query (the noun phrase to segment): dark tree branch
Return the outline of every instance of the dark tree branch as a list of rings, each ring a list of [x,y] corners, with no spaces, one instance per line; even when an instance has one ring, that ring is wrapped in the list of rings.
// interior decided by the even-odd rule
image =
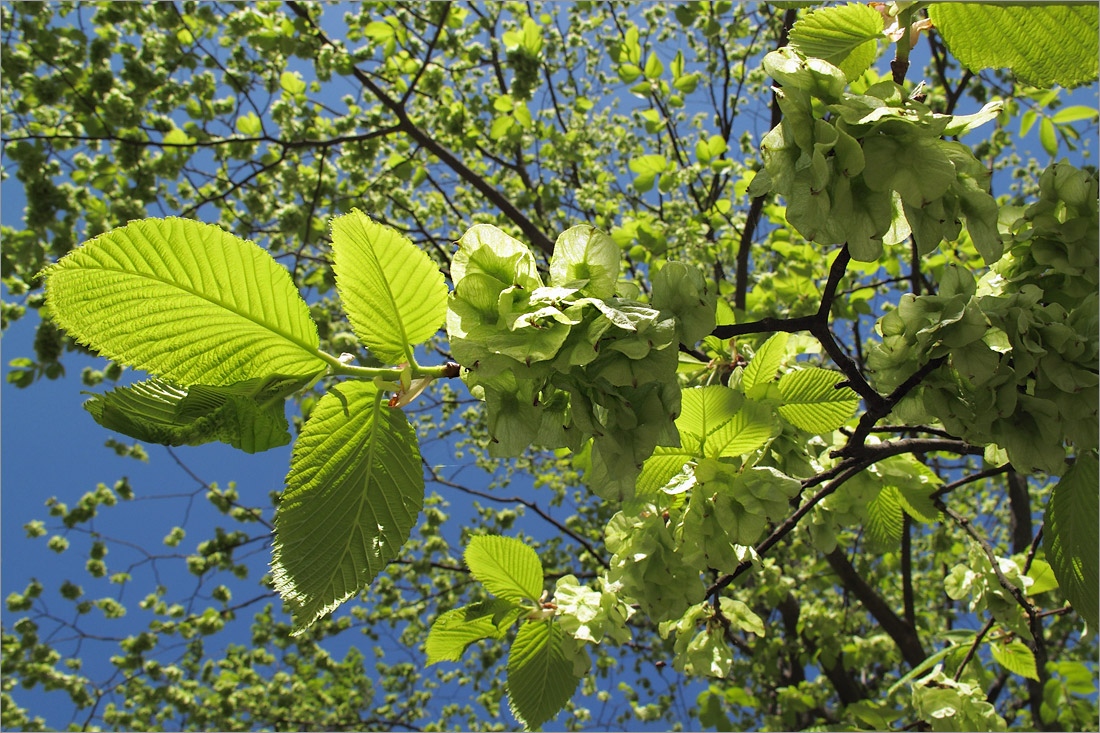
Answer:
[[[1014,554],[1023,552],[1031,545],[1032,533],[1031,507],[1026,478],[1015,471],[1010,471],[1007,475],[1008,494],[1011,516],[1012,550]]]
[[[844,586],[856,596],[865,608],[897,645],[907,663],[912,667],[919,665],[927,656],[914,627],[896,615],[885,601],[859,574],[851,564],[843,552],[838,548],[827,554],[825,558]]]
[[[763,206],[766,195],[753,198],[742,230],[737,253],[734,304],[735,308],[742,311],[746,310],[746,304],[748,284],[748,267],[752,241],[761,216]],[[792,8],[785,11],[777,48],[781,48],[787,44],[789,32],[797,18],[797,10]],[[778,103],[778,97],[773,93],[771,104],[771,129],[780,124],[781,118],[781,110]]]
[[[368,74],[352,65],[352,73],[362,86],[374,96],[381,104],[392,112],[398,120],[397,129],[407,135],[434,155],[461,178],[476,189],[508,219],[520,229],[531,244],[549,255],[553,250],[553,241],[533,222],[529,219],[506,197],[485,179],[470,169],[453,153],[413,122],[401,100],[394,99],[375,83]],[[297,0],[287,0],[287,6],[310,26],[318,39],[336,50],[340,50],[311,18],[306,7]]]

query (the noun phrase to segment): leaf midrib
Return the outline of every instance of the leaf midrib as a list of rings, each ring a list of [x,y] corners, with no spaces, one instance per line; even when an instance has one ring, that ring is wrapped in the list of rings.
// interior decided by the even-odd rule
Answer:
[[[401,348],[407,357],[411,358],[409,351],[409,342],[403,316],[393,293],[389,280],[372,244],[368,243],[366,252],[375,267],[379,277],[383,283],[388,300],[388,304],[391,308],[394,315],[394,320],[400,335]]]
[[[99,271],[109,273],[117,273],[140,279],[149,280],[170,286],[217,306],[233,314],[246,319],[300,348],[309,355],[319,361],[324,361],[319,357],[318,349],[311,344],[302,341],[293,335],[281,329],[270,325],[246,313],[229,306],[223,301],[209,296],[202,292],[186,286],[174,280],[170,280],[147,273],[143,273],[116,267],[97,265],[91,266],[81,265],[73,268],[66,268],[62,269],[71,273]]]

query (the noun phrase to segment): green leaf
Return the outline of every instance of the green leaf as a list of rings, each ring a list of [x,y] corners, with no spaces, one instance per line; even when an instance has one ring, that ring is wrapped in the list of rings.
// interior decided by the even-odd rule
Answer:
[[[820,434],[829,432],[842,426],[853,414],[859,402],[858,395],[848,387],[834,388],[842,379],[842,375],[834,371],[812,367],[789,372],[780,378],[778,387],[785,403],[779,407],[779,414],[793,425],[801,429]]]
[[[681,430],[681,441],[685,447],[677,448],[661,446],[656,447],[652,455],[645,461],[636,481],[636,498],[653,496],[683,469],[684,465],[698,457],[697,451],[701,438],[689,434]]]
[[[1058,588],[1058,582],[1049,563],[1040,559],[1034,559],[1026,577],[1031,578],[1033,582],[1027,589],[1027,595],[1032,596],[1038,595],[1054,589]]]
[[[629,165],[630,170],[637,174],[634,180],[633,185],[638,192],[643,193],[651,189],[657,176],[664,172],[667,168],[668,162],[662,155],[645,155],[630,160]]]
[[[763,621],[748,605],[741,601],[722,597],[720,601],[720,607],[723,614],[734,626],[742,630],[751,632],[760,638],[766,636]]]
[[[941,2],[929,4],[929,16],[951,52],[961,63],[976,73],[985,68],[1002,68],[1010,70],[1020,81],[1040,88],[1057,84],[1070,88],[1094,81],[1100,71],[1100,10],[1095,3],[1075,4],[1035,4],[1003,6],[981,3],[958,3]]]
[[[1100,588],[1097,583],[1100,576],[1100,536],[1096,519],[1100,509],[1100,500],[1097,490],[1100,475],[1096,453],[1089,452],[1080,455],[1054,488],[1046,510],[1043,541],[1046,556],[1064,594],[1092,630],[1100,627]]]
[[[424,484],[415,431],[402,410],[389,408],[382,400],[382,393],[370,382],[344,382],[332,388],[313,409],[294,447],[285,489],[276,514],[272,572],[274,585],[292,612],[298,633],[365,587],[396,556],[409,535],[423,502]]]
[[[820,58],[841,69],[849,81],[858,77],[871,65],[878,53],[878,39],[883,36],[883,17],[867,4],[852,4],[823,8],[808,13],[795,23],[790,32],[790,45],[809,57]]]
[[[251,137],[260,135],[262,131],[262,123],[260,119],[255,113],[251,111],[237,118],[236,123],[236,128],[244,135]]]
[[[47,298],[55,321],[79,342],[124,365],[148,371],[178,385],[227,385],[275,373],[291,376],[314,376],[328,367],[318,352],[318,332],[287,271],[262,249],[217,227],[190,220],[170,218],[138,220],[92,239],[45,270]]]
[[[700,436],[705,447],[708,437],[738,413],[744,401],[743,395],[735,390],[719,385],[684,389],[681,394],[681,414],[676,420],[677,427],[680,431]]]
[[[743,456],[761,447],[778,432],[778,423],[773,409],[767,405],[750,400],[746,400],[735,416],[723,424],[709,436],[705,449],[706,458]]]
[[[1070,106],[1060,110],[1053,115],[1052,119],[1055,124],[1065,124],[1083,120],[1091,120],[1096,118],[1100,113],[1097,109],[1085,106]]]
[[[1020,639],[1015,639],[1010,642],[1004,643],[994,642],[989,645],[994,660],[1010,672],[1032,680],[1039,681],[1034,654]]]
[[[428,666],[441,661],[459,661],[466,648],[471,644],[486,638],[501,639],[511,624],[527,610],[499,598],[450,610],[440,615],[432,625],[425,643]]]
[[[664,65],[657,56],[655,52],[650,52],[644,68],[644,72],[647,79],[653,80],[660,77],[664,70]]]
[[[574,662],[565,651],[565,635],[559,625],[550,621],[536,621],[522,624],[510,649],[507,667],[507,690],[511,711],[527,730],[536,730],[556,715],[573,695],[580,680],[574,674]]]
[[[283,71],[280,76],[280,86],[286,91],[292,95],[296,95],[304,93],[307,87],[306,83],[298,72],[294,71]]]
[[[620,249],[607,234],[589,225],[577,225],[568,229],[558,236],[550,263],[550,283],[554,286],[565,286],[582,280],[586,283],[579,286],[584,294],[601,299],[614,297],[620,266]]]
[[[163,143],[170,145],[188,145],[195,142],[194,138],[192,138],[179,128],[174,128],[167,133],[166,133],[163,139]]]
[[[777,332],[767,339],[760,347],[744,370],[742,378],[742,386],[746,393],[758,385],[769,382],[775,377],[784,357],[789,334],[785,332]]]
[[[903,530],[903,513],[899,490],[892,486],[884,486],[875,499],[867,505],[867,520],[864,525],[864,529],[868,537],[877,548],[888,550],[896,550],[900,543]]]
[[[490,593],[499,598],[512,601],[538,602],[543,592],[543,569],[535,550],[519,539],[494,535],[482,535],[471,538],[464,555],[465,561],[474,577],[481,582]]]
[[[411,361],[412,346],[428,340],[442,324],[446,313],[448,291],[441,272],[428,256],[395,230],[377,223],[357,209],[332,221],[333,268],[339,292],[353,329],[358,337],[379,360],[389,363]]]
[[[1052,156],[1056,156],[1058,149],[1058,143],[1054,125],[1050,118],[1044,117],[1040,121],[1039,132],[1039,136],[1041,144],[1045,151]]]
[[[284,397],[295,389],[304,386],[304,380],[292,379],[279,387],[280,381],[278,377],[269,380],[257,379],[228,386],[213,387],[194,385],[188,389],[179,389],[159,380],[154,379],[119,388],[101,395],[95,395],[83,405],[101,426],[143,441],[172,446],[201,444],[217,440],[249,453],[253,453],[288,444],[291,440],[285,415]]]

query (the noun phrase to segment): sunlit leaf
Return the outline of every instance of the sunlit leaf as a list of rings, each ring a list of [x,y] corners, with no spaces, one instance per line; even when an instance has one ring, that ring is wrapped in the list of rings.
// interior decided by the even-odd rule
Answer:
[[[178,385],[227,385],[275,373],[291,376],[313,376],[328,368],[318,353],[318,331],[286,270],[261,248],[213,226],[190,220],[172,218],[138,220],[88,241],[45,271],[48,300],[54,319],[77,340],[116,362],[148,371]]]
[[[388,408],[377,388],[370,382],[346,382],[332,388],[313,409],[294,448],[285,488],[276,515],[272,574],[275,587],[292,611],[299,632],[364,588],[396,556],[408,537],[423,503],[424,483],[415,432],[402,410]]]

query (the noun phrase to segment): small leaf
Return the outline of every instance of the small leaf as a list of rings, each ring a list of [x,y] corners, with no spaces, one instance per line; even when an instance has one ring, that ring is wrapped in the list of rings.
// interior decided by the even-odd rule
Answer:
[[[293,614],[298,633],[368,585],[398,553],[409,536],[423,502],[424,484],[415,431],[402,411],[387,407],[374,383],[351,381],[334,386],[314,407],[294,447],[290,469],[276,515],[272,572],[274,585]]]
[[[657,56],[655,52],[651,52],[647,58],[644,70],[646,78],[653,80],[660,77],[664,70],[664,65]]]
[[[744,402],[743,394],[720,384],[683,390],[681,394],[681,413],[675,422],[680,431],[700,436],[705,444],[710,435],[736,415]]]
[[[1049,563],[1043,560],[1034,559],[1027,575],[1033,582],[1027,589],[1027,595],[1034,596],[1058,588],[1058,582]]]
[[[645,192],[651,189],[656,178],[667,169],[667,160],[661,155],[646,155],[632,159],[629,163],[630,170],[637,174],[633,184],[638,193]]]
[[[763,621],[748,605],[741,601],[722,597],[720,601],[720,607],[723,614],[733,625],[742,630],[751,632],[760,637],[766,636]]]
[[[1042,146],[1047,153],[1052,156],[1056,156],[1058,149],[1058,143],[1054,126],[1050,118],[1043,117],[1040,122],[1039,133],[1040,141]]]
[[[883,19],[877,11],[865,4],[850,3],[845,5],[817,9],[808,13],[795,23],[790,32],[790,46],[796,48],[806,56],[820,58],[840,68],[849,81],[858,77],[873,63],[878,51],[878,39],[882,37]]]
[[[1038,116],[1035,110],[1029,109],[1020,117],[1020,126],[1018,135],[1021,139],[1026,136],[1038,118]]]
[[[293,95],[301,94],[305,92],[307,86],[305,81],[301,77],[299,73],[295,71],[283,71],[280,77],[280,86],[286,91]]]
[[[1007,643],[994,642],[990,644],[990,650],[994,659],[1008,671],[1026,678],[1039,681],[1034,654],[1020,639],[1015,639]]]
[[[488,638],[502,638],[511,624],[527,610],[500,599],[495,599],[450,610],[440,615],[431,626],[425,645],[428,665],[443,661],[459,661],[466,648],[477,641]]]
[[[1100,475],[1096,453],[1088,452],[1080,455],[1054,488],[1046,510],[1043,541],[1046,556],[1063,592],[1074,608],[1088,622],[1090,630],[1100,627],[1100,588],[1097,583],[1100,576],[1100,533],[1096,519],[1100,509],[1100,498],[1097,491]]]
[[[1096,118],[1100,113],[1097,109],[1085,106],[1070,106],[1060,110],[1053,115],[1052,119],[1055,124],[1065,124],[1083,120],[1091,120]]]
[[[864,525],[865,532],[877,548],[887,550],[896,550],[900,543],[904,526],[902,506],[898,489],[892,486],[884,486],[875,499],[867,505],[867,520]]]
[[[779,414],[793,425],[801,429],[820,434],[830,432],[842,426],[853,414],[860,400],[855,392],[847,387],[836,389],[835,385],[842,380],[842,375],[834,371],[812,367],[789,372],[780,378],[778,387],[785,403],[779,407]]]
[[[573,695],[580,680],[574,674],[574,663],[564,649],[565,636],[560,626],[552,621],[527,622],[520,627],[510,650],[507,667],[507,690],[511,711],[527,730],[536,730],[556,715]]]
[[[182,130],[178,128],[174,128],[167,133],[166,133],[163,139],[163,144],[176,146],[181,145],[188,145],[195,142],[195,140],[189,136]]]
[[[770,381],[775,377],[784,357],[789,334],[785,332],[777,332],[767,339],[760,347],[744,370],[742,380],[743,389],[747,392],[756,386]]]
[[[251,111],[236,119],[236,127],[243,135],[251,137],[260,135],[262,131],[262,123],[260,119],[255,113]]]
[[[705,448],[706,456],[710,458],[743,456],[761,447],[778,432],[779,425],[772,407],[761,403],[746,399],[740,410],[729,420],[722,425],[709,436]]]
[[[474,577],[482,583],[488,591],[498,598],[520,602],[524,601],[537,602],[543,593],[543,569],[535,550],[519,539],[494,535],[482,535],[471,538],[464,555],[465,561]]]
[[[277,373],[289,376],[315,376],[329,367],[318,352],[318,332],[287,271],[262,249],[217,227],[191,220],[173,218],[138,220],[91,239],[45,270],[47,301],[55,321],[81,343],[122,364],[147,371],[178,385],[227,385]]]
[[[442,324],[446,313],[448,292],[441,272],[428,256],[395,230],[376,223],[357,209],[332,221],[333,268],[339,292],[353,329],[360,339],[378,359],[391,364],[411,360],[411,347],[428,340]]]

